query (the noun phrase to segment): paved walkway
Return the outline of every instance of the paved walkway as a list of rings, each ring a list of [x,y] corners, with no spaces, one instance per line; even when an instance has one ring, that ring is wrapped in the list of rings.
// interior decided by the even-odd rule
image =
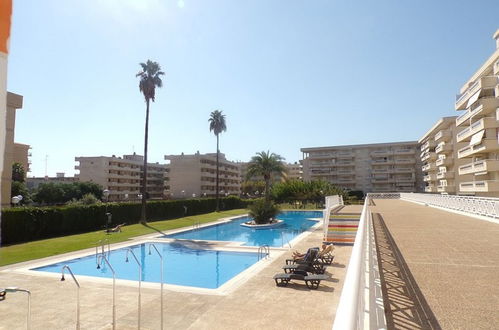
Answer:
[[[384,289],[385,298],[390,299],[385,307],[389,328],[420,329],[499,329],[499,225],[474,218],[460,215],[413,203],[399,200],[374,200],[376,206],[371,206],[382,267],[382,273],[385,278]]]
[[[335,262],[326,270],[331,276],[330,280],[322,282],[318,290],[308,290],[303,282],[290,283],[288,287],[276,287],[272,278],[274,274],[282,272],[282,266],[290,255],[290,251],[272,250],[270,259],[264,267],[227,295],[209,295],[165,290],[165,329],[331,329],[345,274],[351,251],[351,246],[340,246],[335,249]],[[68,275],[65,283],[53,278],[19,274],[4,269],[0,273],[0,287],[17,286],[32,290],[32,329],[69,329],[75,325],[76,307],[76,289]],[[112,286],[106,283],[81,280],[81,329],[110,329]],[[123,285],[117,285],[117,329],[137,329],[137,288]],[[20,293],[9,293],[6,300],[0,302],[0,329],[25,329],[26,303],[26,296]],[[160,321],[159,307],[160,302],[158,289],[142,288],[142,329],[159,329]],[[303,251],[312,246],[319,246],[322,240],[322,229],[317,229],[298,243],[292,248]],[[344,207],[343,212],[360,212],[360,206]]]

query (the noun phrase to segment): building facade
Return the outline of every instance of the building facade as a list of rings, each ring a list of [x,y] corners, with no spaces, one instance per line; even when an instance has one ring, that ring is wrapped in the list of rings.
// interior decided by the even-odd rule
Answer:
[[[436,122],[432,128],[419,140],[420,146],[420,156],[422,164],[423,180],[425,183],[425,192],[432,193],[453,194],[460,193],[459,187],[462,181],[466,181],[470,179],[470,175],[459,175],[458,170],[460,166],[465,164],[464,160],[458,158],[457,151],[466,144],[457,141],[458,129],[456,126],[456,115],[451,117],[445,117]]]
[[[93,182],[99,184],[105,189],[109,190],[109,201],[116,201],[137,200],[141,199],[141,186],[143,174],[143,156],[134,154],[132,155],[124,155],[123,158],[114,156],[110,157],[103,156],[93,157],[76,157],[74,160],[80,163],[74,167],[80,172],[74,176],[80,181],[85,182]],[[164,198],[164,193],[167,188],[165,180],[167,169],[166,165],[157,163],[148,163],[147,172],[147,191],[149,199],[160,199]]]
[[[288,180],[303,180],[303,166],[300,162],[296,162],[294,163],[286,163],[285,166],[287,171],[286,175]]]
[[[26,185],[28,189],[37,189],[40,184],[49,183],[72,183],[78,181],[78,177],[69,177],[65,176],[65,173],[61,172],[57,173],[55,177],[28,177],[26,180]]]
[[[418,145],[417,141],[386,143],[307,148],[300,149],[304,153],[303,166],[303,181],[322,180],[349,190],[361,190],[365,193],[372,192],[417,192],[422,191],[424,186],[422,181],[421,160],[416,155]]]
[[[169,192],[169,197],[174,198],[207,197],[212,197],[216,195],[216,153],[202,154],[198,152],[196,154],[188,155],[183,154],[179,155],[164,155],[165,160],[169,160],[168,168]],[[219,153],[219,191],[220,195],[240,195],[241,191],[240,171],[238,163],[233,162],[226,159],[224,153]]]
[[[472,194],[478,196],[490,196],[497,197],[499,193],[499,98],[499,30],[497,30],[493,37],[496,41],[496,50],[462,87],[456,97],[455,109],[462,113],[454,120],[457,128],[457,142],[462,144],[457,150],[457,157],[463,164],[458,167],[458,175],[463,178],[459,184],[458,194]]]
[[[1,207],[10,207],[12,178],[12,165],[15,159],[14,154],[15,149],[14,144],[15,123],[16,117],[16,110],[22,108],[23,104],[23,96],[9,92],[7,92],[7,101],[6,124],[5,149],[3,160],[3,167],[1,181]]]

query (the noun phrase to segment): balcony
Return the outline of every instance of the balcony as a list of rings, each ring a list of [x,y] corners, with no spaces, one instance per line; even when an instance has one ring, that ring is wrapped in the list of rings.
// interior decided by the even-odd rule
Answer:
[[[482,97],[464,113],[456,119],[456,126],[460,126],[464,124],[466,125],[468,120],[472,117],[481,116],[485,116],[495,111],[498,106],[499,108],[499,99],[492,96]]]
[[[438,172],[436,176],[438,180],[439,179],[450,179],[454,178],[454,173],[452,172]]]
[[[372,169],[372,173],[391,173],[392,171],[392,169],[388,168],[379,168],[375,167]]]
[[[449,166],[453,164],[453,162],[454,162],[452,157],[448,157],[444,158],[440,158],[436,160],[435,165],[438,166]]]
[[[370,153],[371,157],[378,157],[391,156],[392,154],[393,153],[389,150],[375,150]]]
[[[460,183],[460,191],[463,192],[498,192],[499,190],[499,181],[493,180],[486,180],[482,181],[478,181],[464,182]]]
[[[397,155],[411,155],[415,153],[415,149],[411,148],[400,148],[402,149],[398,149],[394,150],[394,154]]]
[[[355,164],[355,162],[351,161],[343,161],[341,162],[337,162],[335,165],[339,167],[346,166],[354,166]]]
[[[435,149],[435,153],[439,154],[440,153],[449,153],[453,151],[453,146],[444,142],[440,142]]]
[[[429,174],[423,177],[423,181],[427,182],[431,181],[435,181],[437,180],[436,175],[437,174],[432,173],[430,174]]]
[[[495,171],[499,171],[499,160],[479,160],[481,161],[477,161],[467,164],[463,165],[459,167],[459,175],[472,174],[484,174],[488,172]]]
[[[469,157],[476,154],[481,153],[488,153],[490,152],[499,150],[499,145],[496,139],[483,139],[480,144],[467,146],[462,148],[458,150],[458,158],[462,158]]]
[[[445,142],[451,140],[452,136],[452,134],[450,130],[440,130],[435,136],[435,141],[443,141]]]
[[[431,193],[433,192],[437,192],[437,190],[435,186],[431,185],[425,187],[425,192]]]
[[[414,173],[415,171],[415,169],[411,167],[396,167],[394,170],[395,173]]]
[[[392,183],[396,181],[392,178],[372,178],[371,181],[371,183],[377,184],[384,183]]]
[[[355,155],[355,153],[351,151],[342,151],[337,153],[337,158],[353,158]]]
[[[322,159],[333,158],[334,155],[330,153],[316,153],[312,154],[313,153],[309,154],[309,159]]]
[[[422,166],[422,171],[424,172],[428,172],[435,171],[437,169],[435,165],[435,163],[429,163]]]
[[[494,63],[493,69],[494,75],[498,75],[499,73],[499,61],[498,61]]]
[[[455,191],[455,186],[453,185],[441,185],[437,186],[437,192],[444,193],[454,193]]]
[[[350,170],[340,169],[342,170],[338,170],[337,173],[339,175],[355,175],[355,171],[354,170]]]
[[[492,128],[497,126],[497,122],[495,118],[493,117],[485,117],[475,122],[470,126],[464,129],[457,134],[457,142],[465,141],[469,140],[471,136],[480,131],[484,129]]]
[[[396,184],[397,183],[411,183],[415,182],[415,178],[413,177],[395,177]]]
[[[498,78],[495,76],[485,76],[480,78],[474,83],[464,92],[461,94],[456,96],[455,109],[458,110],[462,110],[466,108],[468,100],[472,96],[477,92],[483,89],[494,88],[498,82]]]
[[[421,161],[423,162],[428,161],[426,162],[433,161],[436,159],[436,153],[432,152],[427,152],[422,158],[421,156]]]
[[[374,165],[386,165],[393,164],[393,160],[391,159],[374,159],[376,160],[372,160],[371,164]]]
[[[425,151],[430,148],[436,147],[435,146],[435,141],[431,140],[430,140],[426,142],[421,146],[420,150],[424,152]]]
[[[396,159],[394,160],[395,164],[414,164],[416,160],[412,158],[407,158],[405,159]]]

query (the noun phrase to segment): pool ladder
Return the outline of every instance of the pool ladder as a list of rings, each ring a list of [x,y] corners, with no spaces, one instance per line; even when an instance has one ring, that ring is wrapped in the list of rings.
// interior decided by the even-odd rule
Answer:
[[[196,221],[194,221],[193,224],[193,229],[199,229],[200,227],[200,221],[198,220]]]
[[[283,232],[281,232],[281,244],[283,248],[285,244],[284,245],[285,241]],[[290,244],[289,240],[286,240],[286,242],[289,247],[290,248],[291,248],[291,244]]]
[[[107,242],[107,253],[109,256],[110,252],[110,244],[109,239],[105,238],[107,239],[102,239],[97,242],[95,247],[96,253],[95,251],[95,256],[97,265],[98,265],[99,249],[101,250],[100,255],[106,255],[105,247]]]
[[[268,245],[263,245],[259,247],[258,252],[258,260],[263,259],[268,259],[266,258],[270,257],[270,249]]]

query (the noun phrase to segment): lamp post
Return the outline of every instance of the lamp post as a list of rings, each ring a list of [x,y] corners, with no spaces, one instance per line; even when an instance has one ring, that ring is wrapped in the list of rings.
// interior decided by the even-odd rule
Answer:
[[[107,218],[106,221],[106,233],[109,234],[109,226],[112,220],[112,214],[108,212],[108,206],[110,191],[107,189],[106,188],[103,192],[103,194],[106,200],[105,207],[105,214]]]
[[[183,199],[185,199],[185,194],[186,194],[184,189],[183,191],[182,189],[181,194]]]
[[[13,196],[11,200],[12,204],[14,204],[14,206],[16,206],[20,203],[23,198],[23,196],[21,195],[16,195],[18,196]]]

